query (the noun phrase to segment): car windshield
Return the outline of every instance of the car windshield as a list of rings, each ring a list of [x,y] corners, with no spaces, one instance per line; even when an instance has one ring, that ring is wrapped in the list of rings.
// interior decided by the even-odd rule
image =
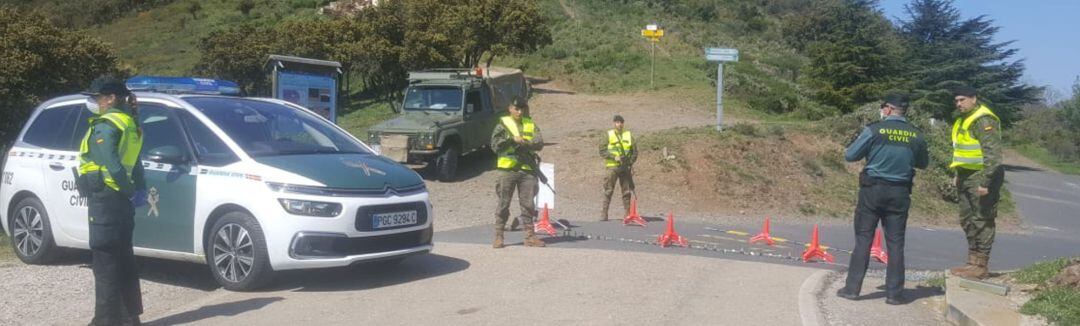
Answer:
[[[267,156],[333,153],[368,153],[357,140],[311,113],[286,105],[251,99],[216,97],[188,97],[187,101],[204,114],[219,127],[251,157]]]
[[[441,87],[425,86],[409,87],[405,97],[404,104],[405,110],[426,110],[449,111],[456,111],[461,109],[463,98],[463,93],[460,88],[445,86]]]

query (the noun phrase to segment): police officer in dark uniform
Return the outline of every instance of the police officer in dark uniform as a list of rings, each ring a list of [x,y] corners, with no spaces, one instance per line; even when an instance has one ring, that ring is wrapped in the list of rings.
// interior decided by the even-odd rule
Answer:
[[[860,186],[854,220],[856,244],[852,253],[845,286],[837,292],[837,296],[853,300],[858,297],[869,262],[871,241],[880,220],[883,227],[889,256],[886,272],[886,303],[895,305],[907,302],[902,293],[904,285],[904,248],[906,225],[910,203],[910,194],[916,168],[923,169],[928,165],[928,149],[921,130],[911,125],[904,117],[908,106],[908,100],[902,95],[888,95],[880,108],[883,121],[868,125],[846,150],[845,159],[850,162],[866,159],[866,165],[860,176]]]
[[[95,281],[95,315],[90,325],[140,325],[139,316],[143,311],[139,278],[133,251],[132,236],[134,225],[134,208],[146,204],[146,195],[142,165],[138,157],[142,146],[142,135],[135,118],[136,102],[133,95],[120,80],[104,75],[94,80],[88,90],[82,94],[88,95],[87,106],[96,115],[90,119],[90,126],[80,145],[79,190],[88,197],[89,243],[92,254],[92,262]]]

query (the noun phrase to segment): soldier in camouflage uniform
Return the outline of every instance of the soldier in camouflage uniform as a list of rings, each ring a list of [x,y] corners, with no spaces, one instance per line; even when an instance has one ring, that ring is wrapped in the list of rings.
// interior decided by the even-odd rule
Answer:
[[[955,103],[961,114],[954,123],[952,134],[954,153],[950,167],[957,173],[954,181],[958,189],[960,223],[966,235],[969,253],[966,265],[950,269],[951,274],[963,277],[983,279],[988,275],[988,267],[989,257],[996,231],[995,221],[1000,193],[1004,180],[1004,170],[1002,166],[1002,140],[1000,119],[987,107],[978,101],[976,89],[968,87],[962,87],[954,90]]]
[[[531,247],[545,247],[544,242],[536,237],[533,226],[533,219],[536,214],[535,198],[538,192],[538,177],[533,173],[541,173],[535,165],[540,162],[529,162],[530,153],[542,150],[543,140],[539,129],[530,118],[523,114],[528,110],[527,102],[523,99],[517,99],[508,107],[509,114],[501,118],[493,131],[490,146],[498,156],[497,167],[498,177],[496,188],[498,199],[496,214],[494,248],[498,249],[504,247],[504,231],[510,213],[509,208],[515,189],[517,190],[519,202],[521,208],[520,219],[526,234],[524,245]]]
[[[624,118],[616,114],[613,119],[614,128],[604,133],[599,148],[599,153],[605,160],[604,196],[600,221],[607,221],[610,203],[617,181],[620,187],[625,216],[629,215],[629,208],[634,189],[634,184],[632,172],[632,166],[637,158],[637,152],[633,144],[631,133],[624,129]]]

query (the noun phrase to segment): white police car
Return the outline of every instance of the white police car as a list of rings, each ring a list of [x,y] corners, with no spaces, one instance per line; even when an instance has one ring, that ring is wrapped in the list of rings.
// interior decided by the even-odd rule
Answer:
[[[311,111],[282,100],[219,95],[240,93],[232,82],[203,79],[164,77],[137,77],[127,81],[139,100],[138,120],[144,134],[142,158],[150,204],[136,209],[134,238],[135,254],[142,256],[207,263],[218,283],[230,290],[250,290],[269,281],[274,271],[342,266],[367,261],[398,261],[408,255],[427,253],[432,249],[432,209],[423,180],[413,170],[373,153],[368,146]],[[78,148],[91,114],[85,107],[85,96],[75,95],[52,99],[38,106],[5,158],[0,188],[0,218],[18,257],[26,263],[45,263],[62,248],[88,249],[87,199],[77,196],[72,168],[78,166]]]

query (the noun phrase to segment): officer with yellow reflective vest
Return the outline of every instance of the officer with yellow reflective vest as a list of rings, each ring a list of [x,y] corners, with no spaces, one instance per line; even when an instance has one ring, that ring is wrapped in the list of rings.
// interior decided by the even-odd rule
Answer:
[[[524,99],[518,98],[508,108],[509,114],[501,118],[493,130],[490,146],[498,156],[497,162],[498,178],[496,185],[496,193],[498,197],[496,212],[494,248],[498,249],[504,247],[504,231],[510,213],[509,206],[516,188],[521,209],[520,219],[526,234],[523,245],[531,247],[544,247],[545,243],[536,237],[533,226],[533,219],[536,214],[536,206],[534,200],[539,190],[538,179],[535,173],[540,173],[533,153],[543,149],[543,141],[539,127],[527,115],[528,105]]]
[[[629,208],[634,189],[634,183],[632,173],[632,166],[637,158],[637,152],[634,147],[631,132],[624,128],[625,119],[619,115],[615,115],[613,119],[614,128],[606,132],[602,138],[599,151],[605,162],[604,197],[600,221],[607,221],[610,202],[617,181],[622,192],[621,196],[625,215],[629,213]]]
[[[142,134],[134,117],[136,108],[134,96],[120,80],[106,76],[94,80],[89,89],[82,94],[88,95],[87,108],[96,115],[89,122],[89,128],[81,143],[78,187],[81,194],[88,197],[89,244],[92,254],[92,266],[95,282],[95,315],[90,325],[139,325],[139,316],[143,311],[139,278],[133,251],[132,236],[134,225],[134,207],[145,205],[146,195],[142,165],[139,159],[142,142]]]
[[[968,259],[966,265],[950,269],[951,274],[963,277],[983,279],[988,275],[989,257],[996,230],[995,222],[1000,191],[1004,181],[1004,170],[1002,166],[1002,140],[1000,119],[986,106],[978,101],[977,92],[974,88],[964,86],[954,90],[955,105],[961,114],[955,121],[952,128],[953,156],[950,168],[955,170],[956,175],[954,180],[958,193],[960,222],[968,241]]]

